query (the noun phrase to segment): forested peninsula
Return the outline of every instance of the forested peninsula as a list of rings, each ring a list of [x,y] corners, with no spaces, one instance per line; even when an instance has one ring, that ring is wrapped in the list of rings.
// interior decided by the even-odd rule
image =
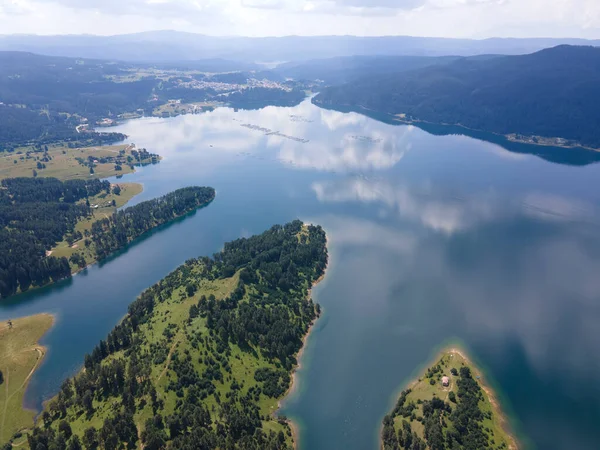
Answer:
[[[382,450],[455,450],[508,449],[517,450],[518,444],[512,435],[507,432],[507,421],[490,389],[485,387],[481,381],[482,375],[461,350],[452,348],[442,352],[436,362],[407,389],[402,391],[394,409],[384,418],[382,433]]]
[[[189,260],[165,278],[142,293],[129,307],[127,315],[85,359],[84,368],[77,376],[64,382],[57,396],[47,404],[36,427],[28,436],[30,448],[40,450],[55,448],[140,448],[156,450],[166,447],[180,449],[253,449],[280,450],[293,448],[293,437],[288,424],[275,416],[278,403],[290,386],[291,376],[304,337],[321,310],[310,298],[310,289],[324,273],[327,262],[326,236],[323,228],[294,221],[283,226],[277,225],[260,235],[225,243],[223,251],[212,256]]]
[[[209,187],[190,187],[177,190],[160,198],[138,204],[92,223],[91,230],[85,229],[81,232],[77,227],[78,223],[94,218],[94,210],[91,206],[89,199],[102,193],[110,193],[113,189],[108,181],[92,180],[74,180],[62,181],[52,178],[12,178],[2,180],[0,187],[0,299],[68,277],[74,272],[97,260],[101,260],[151,229],[180,217],[212,201],[215,195],[214,189]],[[82,247],[68,258],[52,256],[52,249],[63,240],[72,242],[84,239]]]

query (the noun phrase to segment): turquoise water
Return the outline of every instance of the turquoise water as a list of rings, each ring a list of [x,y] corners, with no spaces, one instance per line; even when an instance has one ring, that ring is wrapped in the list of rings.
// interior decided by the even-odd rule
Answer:
[[[187,185],[211,185],[218,191],[212,205],[151,234],[120,254],[64,282],[0,303],[0,320],[44,311],[55,313],[58,321],[42,342],[50,347],[47,359],[33,377],[25,403],[34,408],[55,392],[64,378],[78,370],[85,355],[118,322],[136,295],[189,258],[217,252],[225,241],[263,231],[272,225],[296,218],[323,225],[328,233],[331,258],[326,278],[313,292],[326,311],[308,341],[296,391],[284,404],[284,413],[301,424],[301,449],[376,449],[380,422],[400,388],[449,340],[461,340],[488,375],[520,437],[539,449],[600,449],[600,385],[597,381],[600,366],[600,166],[580,153],[557,149],[548,162],[548,149],[519,146],[503,146],[471,137],[380,122],[358,114],[322,110],[307,101],[294,108],[268,107],[254,112],[221,108],[209,113],[166,119],[149,118],[131,121],[119,127],[137,145],[165,156],[161,164],[145,167],[121,180],[143,183],[145,190],[134,202],[146,200]],[[279,132],[269,135],[244,123]]]

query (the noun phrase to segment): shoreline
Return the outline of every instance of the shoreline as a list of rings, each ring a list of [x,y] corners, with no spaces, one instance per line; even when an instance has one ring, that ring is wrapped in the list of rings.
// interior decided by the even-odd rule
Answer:
[[[40,357],[32,370],[26,379],[26,383],[23,387],[23,402],[25,401],[25,394],[27,390],[29,382],[35,372],[39,367],[45,358],[47,354],[48,350],[48,346],[36,344],[35,349],[40,351]],[[40,340],[44,338],[47,333],[55,326],[57,319],[55,314],[46,312],[44,313],[35,314],[32,316],[25,316],[23,317],[43,316],[47,316],[51,318],[51,323],[47,330],[43,334],[40,338]],[[35,425],[35,420],[39,412],[36,408],[29,408],[23,404],[22,408],[27,411],[31,411],[34,415],[34,423]]]
[[[453,127],[458,127],[469,131],[481,133],[488,133],[492,135],[504,138],[509,142],[535,146],[548,147],[553,147],[565,149],[577,149],[577,148],[596,152],[600,152],[600,148],[590,147],[579,143],[563,144],[556,142],[546,142],[550,139],[563,139],[558,137],[549,137],[534,135],[523,135],[524,138],[530,138],[528,139],[523,139],[517,138],[515,133],[504,134],[488,130],[472,128],[461,124],[452,124],[440,122],[434,122],[417,119],[408,119],[402,118],[397,115],[392,115],[394,121],[396,121],[406,125],[414,125],[418,126],[419,123],[438,126]],[[362,107],[368,111],[378,112],[377,111]],[[538,139],[538,142],[532,141],[533,138]]]
[[[293,369],[292,369],[290,385],[285,393],[278,402],[278,406],[275,414],[277,415],[282,406],[282,402],[291,395],[292,395],[298,390],[298,371],[302,366],[302,360],[308,339],[311,335],[317,322],[323,313],[323,309],[322,307],[320,313],[309,327],[302,339],[302,345],[296,356],[297,363]],[[298,424],[288,417],[286,421],[291,430],[293,442],[293,446],[295,450],[299,450],[299,443],[300,429]],[[312,289],[325,279],[329,266],[330,258],[329,253],[327,255],[327,264],[322,275],[312,283],[312,286],[308,288],[307,300],[312,299]],[[329,243],[328,236],[326,235],[325,247],[328,251]]]
[[[457,346],[452,346],[443,351],[445,352],[459,354],[471,367],[476,376],[480,376],[477,380],[481,387],[488,397],[490,403],[495,414],[496,414],[503,429],[506,434],[509,441],[509,450],[519,450],[521,447],[511,427],[507,417],[503,411],[497,396],[495,392],[485,381],[484,375],[478,367],[473,362],[463,349]]]
[[[355,112],[360,113],[360,110],[388,116],[393,121],[407,125],[413,125],[418,126],[419,123],[428,125],[452,127],[458,127],[469,131],[481,133],[488,133],[495,136],[504,138],[509,142],[542,147],[554,147],[564,149],[581,149],[596,152],[600,152],[600,147],[592,147],[576,142],[562,144],[558,142],[546,142],[550,139],[564,139],[559,137],[552,137],[533,135],[523,135],[524,139],[515,138],[515,135],[520,133],[510,133],[504,134],[488,130],[472,128],[459,123],[455,124],[440,122],[434,122],[415,118],[411,119],[403,118],[398,114],[384,112],[368,108],[362,105],[338,105],[341,107],[349,108]],[[314,103],[319,107],[335,109],[334,105],[328,105],[321,103]],[[533,138],[537,138],[539,142],[533,142]]]
[[[471,368],[474,375],[480,377],[476,380],[487,396],[494,412],[498,418],[501,426],[503,430],[506,434],[509,442],[508,450],[519,450],[523,448],[519,443],[506,415],[501,408],[501,405],[495,392],[489,385],[484,382],[484,375],[478,367],[468,355],[465,350],[456,344],[451,344],[436,352],[435,357],[430,359],[422,368],[430,367],[440,360],[445,354],[452,353],[456,354],[463,358]],[[401,392],[407,389],[412,389],[419,381],[422,370],[419,370],[417,376],[401,386],[394,392],[393,397],[395,403]],[[383,426],[383,420],[379,427],[378,437],[379,443],[379,448],[383,450],[383,442],[382,438]]]
[[[13,319],[7,319],[2,321],[2,326],[0,326],[0,332],[4,332],[5,330],[14,328],[21,322],[36,321],[42,319],[49,319],[50,321],[47,327],[44,327],[43,331],[35,341],[28,347],[20,348],[17,353],[21,353],[33,351],[39,355],[24,380],[20,381],[21,384],[9,397],[5,399],[5,410],[2,417],[2,430],[4,434],[4,423],[6,419],[6,415],[10,413],[8,409],[8,402],[12,396],[22,395],[19,407],[22,411],[27,412],[32,414],[31,421],[29,424],[21,423],[21,428],[18,428],[16,432],[23,432],[35,425],[38,412],[35,407],[31,408],[25,405],[25,396],[31,380],[34,375],[44,361],[48,352],[48,347],[39,343],[55,325],[57,321],[56,314],[46,312],[30,315],[17,317]],[[8,383],[10,371],[7,371],[7,376],[4,383]],[[9,328],[8,323],[10,320],[14,325]],[[6,359],[13,354],[7,354]],[[7,442],[11,442],[12,437]]]

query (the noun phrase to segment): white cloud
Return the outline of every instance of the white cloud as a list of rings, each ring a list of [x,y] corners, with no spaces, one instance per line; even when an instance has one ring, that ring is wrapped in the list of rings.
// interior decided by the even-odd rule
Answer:
[[[444,36],[449,37],[534,36],[600,37],[600,3],[596,0],[319,0],[59,0],[0,0],[0,31],[5,34],[18,33],[60,34],[71,33],[117,34],[158,29],[174,29],[218,35],[325,35],[334,34]]]

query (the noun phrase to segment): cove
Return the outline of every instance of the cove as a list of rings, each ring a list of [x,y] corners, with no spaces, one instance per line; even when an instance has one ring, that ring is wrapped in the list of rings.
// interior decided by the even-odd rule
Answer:
[[[128,135],[129,141],[163,156],[161,163],[122,177],[121,182],[141,182],[145,188],[132,204],[190,185],[212,185],[218,193],[213,204],[149,235],[107,261],[58,284],[0,302],[0,320],[43,312],[54,313],[58,321],[41,343],[49,348],[46,359],[34,376],[26,394],[26,406],[38,407],[56,391],[64,379],[80,369],[84,356],[115,326],[137,295],[188,259],[218,251],[226,241],[262,232],[270,226],[297,218],[324,226],[329,238],[330,262],[325,279],[312,293],[325,310],[307,343],[295,393],[283,403],[283,412],[300,424],[300,449],[377,449],[381,419],[393,405],[397,391],[417,373],[447,340],[460,340],[478,365],[489,375],[520,439],[530,447],[545,449],[595,449],[600,441],[600,387],[595,378],[600,369],[600,278],[600,166],[579,157],[569,165],[568,148],[550,161],[520,146],[518,151],[462,134],[431,133],[414,126],[388,124],[356,113],[322,110],[308,100],[293,108],[269,107],[252,111],[219,108],[207,113],[167,119],[147,118],[130,121],[115,129]]]

